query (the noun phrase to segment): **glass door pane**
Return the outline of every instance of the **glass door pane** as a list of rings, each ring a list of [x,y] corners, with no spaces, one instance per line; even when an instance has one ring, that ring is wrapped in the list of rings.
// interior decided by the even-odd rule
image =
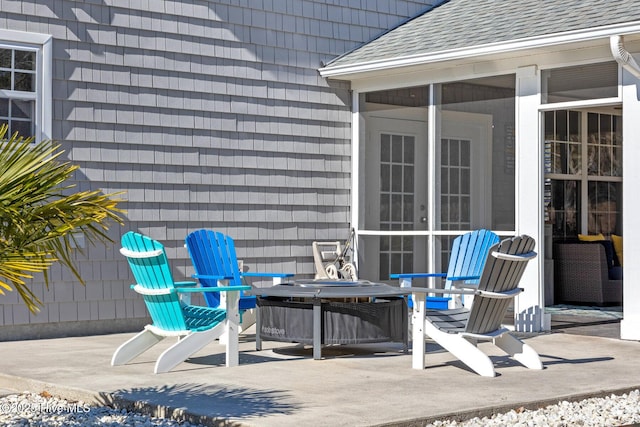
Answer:
[[[380,189],[379,224],[380,230],[414,230],[414,217],[415,195],[414,190],[415,152],[415,136],[398,134],[382,133],[380,137]],[[381,238],[379,258],[380,268],[380,277],[384,277],[390,274],[413,270],[413,242],[411,237],[403,236],[386,236]]]
[[[570,180],[551,180],[551,204],[548,210],[549,221],[553,224],[553,238],[561,238],[574,237],[581,232],[581,208],[581,182]]]
[[[462,230],[471,228],[471,174],[471,141],[466,139],[461,140],[442,138],[441,143],[441,161],[440,168],[441,178],[440,195],[441,213],[440,217],[442,230]]]
[[[436,168],[439,179],[437,190],[437,227],[441,230],[467,231],[476,228],[485,227],[490,228],[491,219],[492,169],[491,163],[492,117],[487,114],[442,111],[441,134],[439,142]]]
[[[622,183],[602,182],[592,182],[588,183],[588,211],[589,215],[588,220],[588,234],[597,234],[601,233],[606,236],[613,234],[622,234],[618,229],[618,224],[621,223],[621,203],[619,203],[619,194],[621,194]]]

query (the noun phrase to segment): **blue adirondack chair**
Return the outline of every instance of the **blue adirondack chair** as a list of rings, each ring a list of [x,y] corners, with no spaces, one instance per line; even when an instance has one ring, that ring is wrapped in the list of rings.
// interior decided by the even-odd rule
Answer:
[[[239,292],[250,289],[250,286],[234,286],[205,289],[195,287],[193,282],[174,282],[163,244],[138,233],[128,232],[121,239],[122,246],[121,253],[127,258],[136,283],[132,288],[143,297],[153,323],[118,348],[112,357],[111,366],[122,365],[127,363],[167,337],[178,337],[179,341],[163,352],[158,358],[154,369],[155,373],[167,372],[212,341],[225,334],[226,338],[226,366],[236,366],[239,360],[238,346],[239,311],[238,306]],[[178,294],[192,292],[224,292],[228,295],[226,309],[187,305]]]
[[[490,230],[480,229],[459,236],[453,241],[447,273],[409,273],[393,274],[389,277],[399,279],[401,287],[411,287],[412,279],[419,278],[440,277],[445,280],[444,289],[450,289],[462,286],[477,285],[486,261],[489,248],[499,242],[499,237]],[[465,305],[464,296],[456,295],[453,300],[450,296],[446,295],[441,297],[427,296],[427,308],[440,309],[448,307],[446,306],[459,307]],[[411,298],[408,303],[413,306]],[[472,299],[468,295],[466,299]]]
[[[242,272],[239,268],[233,239],[229,236],[213,230],[201,229],[189,234],[185,239],[186,245],[196,273],[192,277],[198,280],[203,288],[218,286],[218,278],[222,276],[229,281],[229,285],[238,286],[243,284],[243,278],[254,277],[271,278],[275,284],[280,283],[283,278],[295,276],[291,273],[276,273]],[[241,294],[239,307],[242,314],[241,330],[245,330],[255,322],[255,314],[246,312],[256,308],[256,296]],[[206,293],[205,299],[208,306],[214,308],[222,306],[221,295],[214,293]]]

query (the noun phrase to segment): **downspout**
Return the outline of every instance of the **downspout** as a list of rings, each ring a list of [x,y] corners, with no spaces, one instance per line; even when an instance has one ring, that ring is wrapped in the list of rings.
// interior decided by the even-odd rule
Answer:
[[[636,62],[632,56],[624,47],[623,41],[623,37],[619,35],[610,36],[610,46],[612,54],[614,58],[621,66],[632,74],[637,78],[640,78],[640,65]]]

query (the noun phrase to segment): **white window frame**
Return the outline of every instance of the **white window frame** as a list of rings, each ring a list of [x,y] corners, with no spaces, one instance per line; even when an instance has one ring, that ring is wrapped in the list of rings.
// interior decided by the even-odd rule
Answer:
[[[6,95],[12,99],[21,98],[35,101],[34,136],[36,141],[52,139],[52,71],[53,67],[52,62],[53,39],[51,35],[0,29],[0,47],[21,50],[30,50],[36,52],[35,87],[35,93],[27,95],[23,92],[17,93],[13,91],[7,91]],[[4,92],[0,90],[0,96]]]

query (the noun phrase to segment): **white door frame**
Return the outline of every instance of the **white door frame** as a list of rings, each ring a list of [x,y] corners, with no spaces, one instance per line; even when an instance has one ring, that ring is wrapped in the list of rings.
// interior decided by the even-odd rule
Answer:
[[[525,290],[514,301],[514,323],[517,331],[526,332],[534,332],[550,330],[550,315],[544,313],[543,256],[544,221],[544,152],[543,133],[540,106],[540,87],[539,70],[535,65],[517,68],[516,78],[516,235],[525,234],[535,239],[538,256],[529,262],[519,285]]]
[[[624,69],[622,73],[623,127],[623,191],[622,216],[624,239],[624,260],[636,260],[640,255],[640,225],[632,213],[640,212],[640,197],[634,194],[637,188],[635,184],[640,182],[640,169],[637,165],[640,158],[640,146],[637,142],[640,134],[640,101],[637,94],[640,80]],[[621,338],[628,340],[640,340],[640,287],[631,279],[629,286],[624,278],[630,278],[640,277],[640,263],[634,262],[628,262],[624,265],[623,292],[623,316],[620,327]]]

